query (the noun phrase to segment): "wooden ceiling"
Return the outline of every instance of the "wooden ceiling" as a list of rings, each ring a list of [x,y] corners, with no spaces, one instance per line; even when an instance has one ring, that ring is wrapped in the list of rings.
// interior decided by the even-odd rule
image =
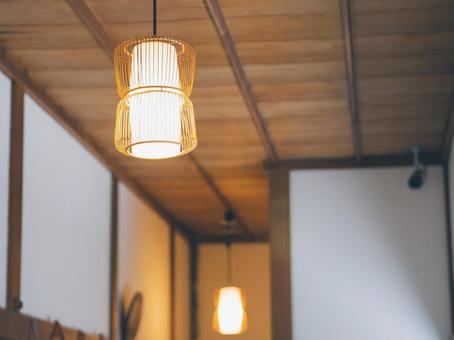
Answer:
[[[4,49],[3,69],[26,83],[27,89],[123,179],[174,223],[182,224],[198,235],[212,236],[220,233],[219,224],[226,208],[234,208],[243,234],[260,237],[268,232],[268,183],[263,161],[349,157],[359,159],[363,156],[401,154],[417,143],[427,151],[441,152],[453,99],[454,81],[454,1],[447,0],[312,0],[158,0],[158,34],[176,36],[189,42],[195,47],[198,56],[194,91],[191,97],[195,106],[199,146],[190,156],[160,161],[145,161],[127,158],[116,152],[113,145],[114,115],[118,98],[115,91],[111,50],[122,40],[151,33],[152,28],[152,0],[0,0],[0,47]]]

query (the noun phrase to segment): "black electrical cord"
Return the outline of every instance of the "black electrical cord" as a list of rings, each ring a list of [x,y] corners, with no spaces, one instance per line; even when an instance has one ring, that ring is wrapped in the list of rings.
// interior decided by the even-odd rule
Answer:
[[[227,252],[227,284],[230,286],[232,283],[232,268],[231,249],[231,242],[229,241],[226,242]]]
[[[157,0],[153,0],[153,35],[156,36],[157,32]]]

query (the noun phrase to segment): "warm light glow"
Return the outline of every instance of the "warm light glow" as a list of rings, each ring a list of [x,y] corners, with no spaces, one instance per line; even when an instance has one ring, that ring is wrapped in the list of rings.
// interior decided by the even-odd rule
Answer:
[[[228,286],[222,288],[219,290],[215,305],[216,305],[213,321],[214,329],[221,334],[230,335],[235,334],[239,334],[247,330],[247,318],[245,308],[245,297],[240,287]]]
[[[190,46],[176,39],[160,37],[147,37],[124,42],[117,47],[115,54],[115,66],[118,93],[122,99],[117,108],[117,117],[115,139],[115,146],[120,152],[134,157],[148,159],[158,159],[174,157],[191,151],[196,147],[197,141],[195,132],[194,111],[189,96],[192,89],[192,84],[194,65],[194,52]]]
[[[131,139],[132,145],[128,152],[135,157],[147,159],[152,159],[167,158],[176,156],[181,152],[180,141],[181,126],[180,123],[180,112],[184,103],[183,96],[168,92],[158,92],[152,91],[131,96],[129,104],[130,110],[130,115]]]

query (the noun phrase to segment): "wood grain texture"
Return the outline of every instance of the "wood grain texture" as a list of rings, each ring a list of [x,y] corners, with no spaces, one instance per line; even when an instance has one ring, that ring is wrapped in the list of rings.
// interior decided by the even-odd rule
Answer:
[[[22,229],[22,202],[23,168],[24,119],[24,87],[18,82],[13,80],[11,90],[11,109],[10,113],[11,117],[10,141],[9,180],[8,219],[8,245],[7,262],[6,283],[7,287],[6,298],[6,303],[7,309],[14,312],[18,312],[22,305],[20,292],[21,284],[21,261]]]
[[[388,155],[384,155],[364,156],[359,163],[354,157],[331,158],[293,159],[283,160],[275,163],[269,162],[264,162],[264,167],[269,170],[287,170],[287,171],[295,169],[331,169],[354,168],[372,168],[381,167],[404,166],[411,166],[413,163],[413,154],[408,152],[407,153]],[[426,165],[442,165],[442,156],[440,152],[420,152],[420,160]]]
[[[89,31],[93,36],[96,41],[100,46],[106,53],[109,59],[112,61],[114,60],[114,46],[112,42],[102,26],[98,21],[93,12],[88,6],[85,0],[67,0],[68,3],[72,8],[79,18],[87,27]]]
[[[272,339],[275,340],[285,339],[292,340],[291,290],[290,253],[290,233],[289,172],[286,170],[273,170],[269,172],[270,180],[270,229],[269,234],[271,265],[271,299],[272,321]]]
[[[231,36],[223,15],[222,10],[217,0],[204,0],[205,4],[219,35],[236,79],[242,95],[251,115],[252,120],[259,134],[266,151],[268,157],[272,160],[277,160],[278,158],[274,145],[271,140],[265,124],[258,108],[256,100],[251,90],[241,62],[236,49],[235,44]]]
[[[354,45],[354,41],[352,29],[353,24],[352,21],[351,4],[350,0],[341,0],[341,8],[343,28],[345,58],[346,66],[346,71],[348,86],[348,94],[350,113],[350,117],[354,155],[356,161],[360,161],[362,155],[361,136],[358,107],[358,100],[356,80],[356,59]]]
[[[341,0],[218,0],[215,13],[222,21],[213,22],[204,0],[174,0],[158,1],[158,34],[178,37],[192,44],[197,52],[197,66],[192,99],[194,104],[199,144],[193,155],[218,189],[210,188],[203,175],[189,159],[160,162],[138,162],[117,155],[112,143],[117,98],[109,51],[121,40],[152,33],[152,0],[134,0],[134,7],[126,0],[92,0],[0,1],[0,46],[5,49],[4,55],[33,82],[35,92],[52,100],[58,113],[63,111],[66,118],[108,164],[122,173],[145,199],[151,197],[164,212],[204,237],[213,238],[219,235],[219,223],[227,206],[233,206],[251,233],[259,237],[267,233],[269,218],[268,177],[261,162],[269,157],[250,114],[250,108],[243,98],[244,89],[237,83],[238,71],[233,69],[224,42],[235,49],[235,67],[240,68],[276,152],[281,160],[308,159],[351,159],[354,153],[349,105],[349,73],[345,66]],[[454,92],[454,22],[452,18],[454,3],[449,0],[356,0],[351,2],[352,33],[356,66],[357,107],[362,151],[365,157],[406,153],[411,145],[418,144],[427,152],[439,153],[443,148]],[[93,16],[88,21],[80,17],[88,8]],[[103,47],[99,39],[112,42]],[[76,12],[69,1],[80,6]],[[216,191],[220,191],[226,200],[220,198]],[[227,29],[227,40],[221,37]]]

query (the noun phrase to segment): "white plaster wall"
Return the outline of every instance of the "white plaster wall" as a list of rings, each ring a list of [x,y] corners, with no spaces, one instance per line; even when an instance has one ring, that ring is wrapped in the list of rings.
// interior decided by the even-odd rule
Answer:
[[[406,168],[360,169],[352,170],[293,171],[290,178],[292,289],[293,328],[295,340],[448,340],[450,336],[450,321],[446,229],[441,167],[430,167],[427,182],[421,190],[413,191],[407,188],[406,181],[412,169]]]
[[[30,98],[26,95],[25,110],[24,169],[23,198],[22,282],[21,291],[24,304],[23,312],[42,318],[57,319],[64,325],[81,329],[86,332],[97,332],[108,333],[109,307],[110,196],[110,173],[88,152]]]
[[[139,198],[121,183],[119,189],[119,286],[121,303],[127,308],[135,292],[141,291],[144,297],[142,319],[136,339],[141,340],[153,339],[170,340],[170,295],[171,291],[170,276],[170,232],[169,227],[163,219]]]
[[[6,307],[6,278],[8,225],[8,209],[9,165],[10,129],[10,108],[11,82],[4,74],[0,72],[0,307]]]

